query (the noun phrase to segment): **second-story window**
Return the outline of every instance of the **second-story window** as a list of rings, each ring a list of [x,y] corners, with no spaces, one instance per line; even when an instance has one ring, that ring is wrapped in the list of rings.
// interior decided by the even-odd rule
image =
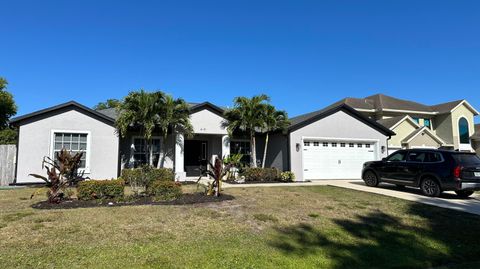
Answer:
[[[431,128],[431,120],[429,119],[424,119],[424,126],[428,128]]]

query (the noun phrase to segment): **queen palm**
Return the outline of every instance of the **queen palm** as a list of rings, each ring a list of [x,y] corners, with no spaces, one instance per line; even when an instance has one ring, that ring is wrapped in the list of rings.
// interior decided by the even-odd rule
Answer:
[[[157,166],[159,168],[164,166],[165,157],[169,154],[166,150],[166,141],[169,129],[174,134],[180,133],[190,138],[193,134],[193,128],[190,122],[190,116],[188,104],[184,100],[180,98],[176,99],[169,95],[163,95],[162,100],[158,109],[158,120],[157,124],[161,134],[163,137],[163,141],[162,145],[163,149],[163,154],[162,159],[158,161]],[[181,141],[175,141],[177,143]]]
[[[119,114],[116,124],[117,132],[123,137],[125,137],[129,128],[139,128],[141,135],[144,139],[146,148],[145,153],[146,160],[151,166],[152,162],[149,154],[151,145],[151,140],[153,132],[158,121],[158,116],[157,111],[164,94],[161,92],[148,93],[142,89],[138,91],[133,91],[128,94],[118,108]]]
[[[236,131],[241,131],[249,134],[251,147],[250,162],[251,167],[257,167],[256,158],[256,145],[255,134],[264,127],[264,119],[263,115],[265,111],[269,97],[263,94],[251,98],[245,97],[236,97],[234,100],[234,107],[225,112],[225,116],[226,120],[224,124],[227,128],[228,132],[231,134]]]
[[[286,129],[290,123],[289,124],[287,113],[284,111],[277,111],[273,105],[268,104],[265,108],[263,116],[264,125],[262,129],[265,134],[265,141],[263,157],[262,164],[262,168],[265,168],[266,157],[269,140],[269,133],[277,131],[282,131]]]

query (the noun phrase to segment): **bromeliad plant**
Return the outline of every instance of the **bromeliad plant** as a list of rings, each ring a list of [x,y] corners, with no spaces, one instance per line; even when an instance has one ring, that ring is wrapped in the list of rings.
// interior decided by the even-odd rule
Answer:
[[[30,174],[30,176],[44,180],[48,188],[47,195],[49,203],[60,203],[65,198],[66,188],[73,185],[83,179],[84,171],[79,172],[79,169],[83,152],[78,152],[73,155],[63,148],[61,151],[56,153],[57,158],[54,160],[46,155],[42,162],[42,169],[46,169],[47,177],[36,174]],[[36,192],[31,197],[32,199]]]
[[[215,160],[214,164],[210,163],[207,168],[207,169],[201,171],[201,175],[197,182],[201,180],[202,176],[210,176],[213,180],[213,182],[208,184],[207,188],[206,193],[208,196],[212,196],[212,195],[217,197],[220,196],[221,186],[221,181],[225,176],[227,174],[231,167],[230,163],[225,165],[224,164],[223,160],[217,157]]]
[[[238,172],[243,166],[242,159],[244,155],[240,153],[236,153],[238,154],[232,154],[225,157],[224,157],[223,161],[224,165],[230,166],[230,168],[227,172],[227,180],[235,180],[237,177]]]

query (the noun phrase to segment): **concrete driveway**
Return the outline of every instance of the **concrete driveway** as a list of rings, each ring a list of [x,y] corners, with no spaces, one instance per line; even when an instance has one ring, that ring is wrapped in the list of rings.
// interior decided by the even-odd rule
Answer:
[[[377,187],[367,187],[362,180],[329,180],[324,184],[332,186],[374,193],[416,202],[456,210],[462,211],[478,215],[480,215],[480,192],[475,193],[472,197],[465,199],[460,198],[453,192],[445,192],[438,198],[427,197],[422,195],[419,189],[409,188],[399,189],[394,185],[382,183]]]

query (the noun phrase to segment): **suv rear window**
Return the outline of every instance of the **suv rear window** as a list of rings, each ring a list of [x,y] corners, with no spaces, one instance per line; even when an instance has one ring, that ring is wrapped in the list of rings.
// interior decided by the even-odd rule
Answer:
[[[469,165],[480,165],[480,157],[476,155],[472,154],[453,154],[452,156],[454,159],[458,164]]]

